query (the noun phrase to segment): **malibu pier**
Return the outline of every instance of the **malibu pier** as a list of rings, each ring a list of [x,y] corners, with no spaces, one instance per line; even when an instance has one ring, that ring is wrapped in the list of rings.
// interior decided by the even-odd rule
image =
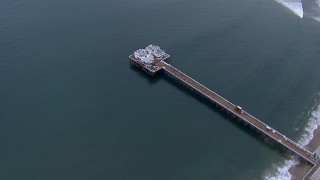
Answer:
[[[207,100],[218,108],[225,112],[230,116],[235,118],[254,129],[264,136],[269,138],[281,146],[285,149],[290,151],[297,156],[302,160],[308,164],[312,166],[311,170],[305,175],[304,180],[320,180],[320,151],[319,149],[314,152],[311,152],[306,149],[266,124],[257,118],[253,116],[244,110],[243,110],[241,106],[233,104],[224,98],[182,72],[176,68],[169,64],[170,56],[158,46],[154,45],[150,45],[143,49],[139,49],[129,56],[129,60],[131,64],[141,69],[153,77],[163,73],[176,80],[192,91],[198,94]]]

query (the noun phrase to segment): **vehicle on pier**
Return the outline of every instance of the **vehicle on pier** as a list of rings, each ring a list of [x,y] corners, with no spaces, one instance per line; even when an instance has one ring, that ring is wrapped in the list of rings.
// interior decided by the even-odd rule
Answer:
[[[237,105],[236,108],[237,111],[241,113],[243,113],[243,111],[242,107]]]

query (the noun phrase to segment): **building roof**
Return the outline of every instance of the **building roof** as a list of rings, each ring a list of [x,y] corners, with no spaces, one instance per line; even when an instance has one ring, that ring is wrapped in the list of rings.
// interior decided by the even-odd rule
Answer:
[[[134,52],[134,54],[135,58],[145,63],[146,63],[150,64],[154,62],[155,58],[160,59],[168,55],[158,46],[151,44],[144,49],[139,49]]]

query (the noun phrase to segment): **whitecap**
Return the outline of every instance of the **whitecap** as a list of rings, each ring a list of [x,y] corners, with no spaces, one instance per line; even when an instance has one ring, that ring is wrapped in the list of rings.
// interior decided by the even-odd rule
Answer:
[[[298,141],[298,144],[302,145],[300,146],[305,146],[310,142],[313,137],[313,133],[317,128],[320,124],[320,105],[318,105],[317,108],[310,112],[311,116],[308,121],[307,126],[306,124],[305,130],[302,136]]]
[[[299,161],[294,157],[292,157],[292,158],[281,163],[275,164],[272,165],[272,168],[268,169],[265,174],[263,178],[267,180],[280,180],[278,179],[285,180],[290,180],[292,176],[289,172],[289,170],[292,166],[297,165]],[[305,146],[310,142],[313,137],[313,133],[320,125],[320,106],[319,104],[316,108],[309,112],[310,116],[310,117],[303,133],[299,140],[297,141],[299,145],[304,146]]]
[[[278,179],[285,180],[290,180],[292,176],[289,172],[289,168],[296,164],[297,164],[298,161],[296,160],[285,160],[281,165],[277,164],[273,164],[271,169],[266,172],[263,178],[263,179],[268,180],[280,180]]]
[[[315,2],[317,6],[313,6],[315,7],[311,8],[311,12],[312,11],[310,16],[315,19],[315,20],[320,21],[320,0],[315,0]]]
[[[274,0],[277,2],[281,4],[287,8],[295,14],[301,18],[303,17],[303,9],[301,0]]]

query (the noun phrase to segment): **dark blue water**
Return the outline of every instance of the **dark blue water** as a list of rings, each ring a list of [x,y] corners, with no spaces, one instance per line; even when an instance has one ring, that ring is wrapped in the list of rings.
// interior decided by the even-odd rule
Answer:
[[[279,164],[289,157],[277,148],[267,144],[254,133],[218,112],[165,78],[152,79],[129,66],[128,57],[133,51],[153,43],[158,45],[171,55],[173,65],[229,100],[244,107],[247,111],[294,140],[299,140],[304,133],[310,116],[309,111],[318,104],[320,85],[319,69],[320,65],[320,23],[308,15],[301,19],[274,1],[246,0],[242,1],[202,0],[131,1],[125,0],[94,1],[2,0],[0,6],[0,179],[77,179],[144,180],[155,179],[195,179],[199,180],[224,179],[261,179],[274,170],[271,164]]]

